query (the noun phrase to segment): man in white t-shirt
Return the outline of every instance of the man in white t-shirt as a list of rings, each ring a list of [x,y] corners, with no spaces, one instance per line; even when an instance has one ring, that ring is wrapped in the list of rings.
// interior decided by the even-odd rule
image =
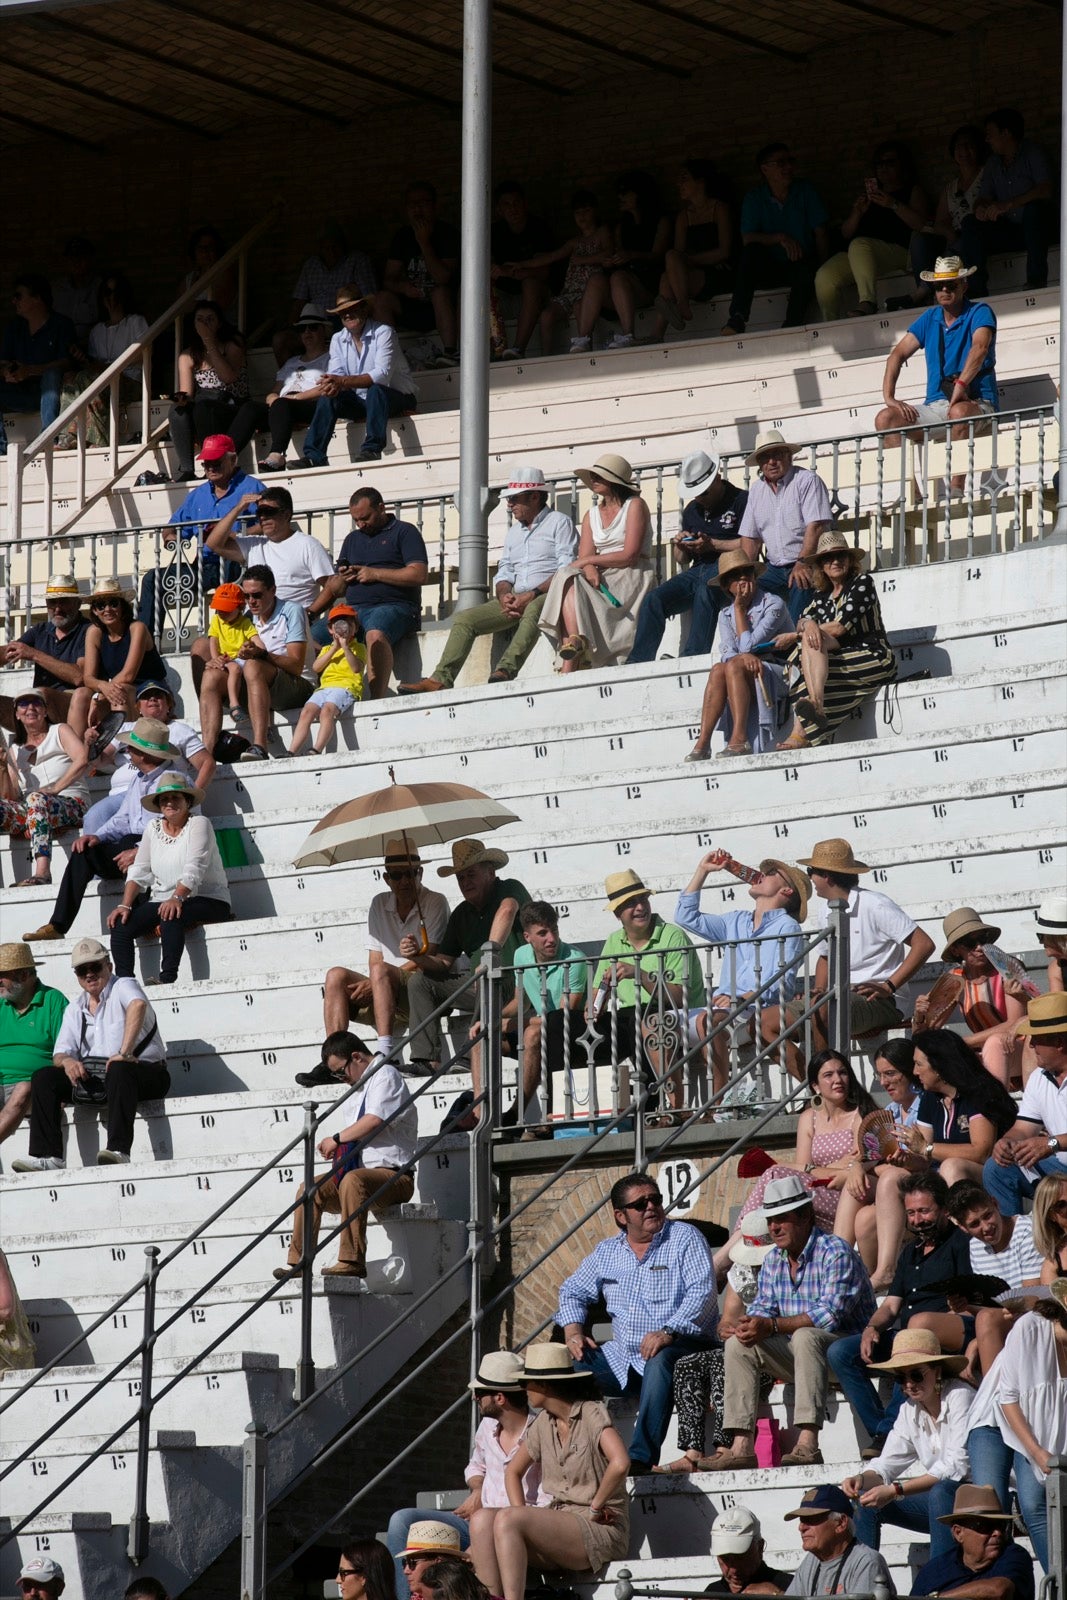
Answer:
[[[265,564],[274,575],[278,599],[298,606],[307,614],[310,625],[332,604],[334,590],[326,588],[327,581],[335,576],[334,563],[322,544],[316,539],[293,527],[293,503],[291,494],[283,487],[263,489],[256,499],[258,510],[257,522],[241,535],[234,531],[252,501],[244,498],[214,526],[208,538],[208,547],[225,558],[247,568]],[[323,620],[319,643],[329,642],[329,633]]]
[[[1026,1081],[1015,1124],[997,1143],[983,1170],[983,1183],[1005,1215],[1020,1213],[1024,1200],[1033,1195],[1042,1176],[1053,1175],[1067,1179],[1067,995],[1057,991],[1029,1000],[1026,1019],[1016,1030],[1028,1039],[1038,1065]]]
[[[849,932],[851,1036],[860,1038],[902,1025],[905,1019],[894,998],[933,954],[934,942],[899,905],[879,892],[859,887],[859,876],[873,870],[866,864],[855,859],[850,842],[839,838],[817,842],[810,858],[799,858],[799,865],[806,868],[816,896],[827,902],[846,899]],[[826,993],[828,982],[827,958],[819,957],[816,972],[815,993]],[[827,1019],[825,1006],[812,1019],[820,1044],[827,1044]],[[829,924],[829,904],[823,912],[823,927]]]
[[[248,640],[238,653],[244,664],[239,688],[247,703],[253,741],[241,757],[242,761],[267,760],[270,710],[291,710],[303,705],[312,691],[313,683],[305,674],[308,644],[308,625],[305,611],[292,602],[278,599],[274,575],[268,566],[261,564],[248,567],[240,583],[257,636]],[[201,732],[206,747],[213,751],[221,729],[222,709],[228,686],[225,662],[206,661],[200,693]]]
[[[350,1032],[332,1034],[323,1045],[323,1062],[357,1091],[342,1098],[338,1115],[352,1120],[319,1142],[318,1153],[332,1165],[329,1175],[316,1181],[312,1204],[310,1251],[314,1253],[323,1211],[344,1217],[347,1221],[339,1237],[339,1258],[335,1265],[323,1268],[323,1275],[366,1278],[367,1211],[398,1206],[411,1199],[414,1191],[413,1174],[407,1169],[414,1161],[417,1139],[417,1112],[398,1069],[372,1056],[364,1043]],[[303,1184],[297,1191],[292,1237],[285,1266],[274,1269],[274,1277],[281,1280],[299,1275],[303,1250]]]
[[[68,1006],[54,1044],[54,1065],[37,1069],[31,1080],[29,1156],[14,1159],[11,1170],[29,1172],[64,1169],[62,1105],[83,1100],[106,1105],[107,1147],[98,1153],[98,1164],[127,1164],[130,1159],[136,1106],[141,1100],[165,1098],[171,1084],[155,1013],[136,979],[115,977],[108,950],[94,938],[78,939],[71,953],[71,964],[81,992]]]
[[[377,1050],[385,1056],[392,1049],[394,1019],[407,1023],[408,1012],[406,984],[414,968],[412,956],[436,952],[448,920],[449,906],[445,895],[422,887],[422,864],[418,851],[400,839],[388,840],[382,870],[387,889],[373,898],[368,909],[367,932],[369,975],[338,965],[327,970],[324,986],[324,1027],[327,1035],[344,1030],[350,1021],[373,1019],[377,1032]],[[298,1075],[297,1081],[310,1085],[325,1080],[316,1072]]]

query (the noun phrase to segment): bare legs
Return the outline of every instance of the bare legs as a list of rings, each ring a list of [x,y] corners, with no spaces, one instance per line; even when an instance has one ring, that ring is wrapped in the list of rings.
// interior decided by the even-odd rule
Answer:
[[[502,1595],[505,1600],[523,1600],[527,1572],[531,1560],[554,1571],[585,1572],[589,1570],[578,1518],[571,1513],[535,1507],[509,1507],[497,1510],[479,1510],[471,1517],[471,1548],[476,1574],[492,1595]]]
[[[366,635],[366,644],[368,655],[370,697],[373,699],[382,698],[386,695],[393,669],[393,646],[385,633],[371,628]]]
[[[309,736],[312,725],[319,721],[319,733],[314,745],[314,754],[323,754],[330,743],[340,714],[337,707],[329,703],[320,707],[308,702],[301,710],[290,747],[289,754],[293,756],[300,754]]]
[[[352,970],[341,967],[333,967],[327,971],[324,984],[323,1018],[325,1035],[347,1031],[351,1023],[353,1012],[361,1010],[373,1002],[373,986],[371,978]],[[389,1033],[389,1028],[379,1029],[380,1033]]]
[[[733,724],[728,747],[737,750],[743,749],[746,742],[746,731],[751,700],[753,679],[742,663],[742,657],[737,656],[724,663],[716,663],[710,670],[703,698],[700,729],[694,748],[696,752],[707,752],[712,735],[728,703],[730,708]]]
[[[612,302],[619,318],[622,334],[633,336],[636,310],[644,307],[651,303],[651,298],[644,286],[632,271],[624,270],[615,270],[610,276],[609,285]]]

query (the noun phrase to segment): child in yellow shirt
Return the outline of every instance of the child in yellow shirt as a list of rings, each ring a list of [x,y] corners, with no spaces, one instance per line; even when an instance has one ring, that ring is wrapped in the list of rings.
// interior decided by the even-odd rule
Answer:
[[[240,651],[248,639],[257,637],[254,622],[245,610],[245,597],[238,583],[223,583],[216,588],[210,602],[211,616],[208,629],[210,660],[226,668],[227,696],[232,719],[237,724],[247,720],[247,715],[240,703],[240,690],[244,661],[240,657]]]
[[[320,731],[314,746],[314,754],[322,754],[330,741],[338,718],[364,697],[364,682],[367,657],[365,647],[355,641],[357,615],[353,607],[339,603],[330,610],[328,620],[331,643],[323,647],[311,667],[320,685],[302,708],[294,733],[289,754],[295,756],[301,754],[314,722],[319,721]]]

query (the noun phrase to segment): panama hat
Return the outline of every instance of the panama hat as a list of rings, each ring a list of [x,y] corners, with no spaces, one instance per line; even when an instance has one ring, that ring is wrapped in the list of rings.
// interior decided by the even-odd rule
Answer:
[[[455,1528],[438,1520],[426,1520],[413,1523],[408,1530],[407,1545],[398,1555],[427,1555],[432,1556],[449,1555],[462,1556],[459,1531]]]
[[[305,302],[299,317],[295,320],[292,326],[299,329],[304,327],[321,325],[328,328],[332,325],[330,315],[313,302]]]
[[[162,797],[170,795],[184,795],[189,799],[191,807],[203,803],[204,791],[189,782],[177,772],[163,777],[155,789],[143,798],[141,803],[143,808],[154,813],[160,812],[160,801]]]
[[[648,896],[649,892],[639,875],[632,869],[626,869],[609,875],[605,878],[605,891],[610,911],[617,912],[634,900]]]
[[[539,1379],[554,1382],[588,1379],[590,1375],[588,1371],[575,1371],[565,1344],[550,1342],[540,1342],[528,1346],[525,1352],[522,1382],[525,1383]]]
[[[485,1354],[479,1365],[476,1377],[468,1386],[473,1393],[511,1392],[521,1392],[521,1379],[523,1375],[524,1365],[522,1357],[516,1353],[508,1350],[499,1350]]]
[[[89,598],[91,603],[101,599],[109,599],[132,600],[132,591],[124,588],[119,580],[115,578],[106,578],[97,582],[92,589]]]
[[[486,847],[483,841],[476,839],[459,839],[452,844],[452,865],[437,868],[439,878],[454,876],[467,869],[477,865],[487,865],[495,868],[507,865],[510,857],[503,850]]]
[[[762,874],[776,872],[784,876],[798,894],[800,901],[799,921],[803,923],[807,914],[811,890],[810,882],[802,871],[796,866],[776,858],[766,858],[760,862],[759,869]]]
[[[679,499],[684,506],[701,495],[719,478],[721,471],[721,462],[719,457],[703,451],[697,451],[686,456],[682,461],[679,469],[678,482]]]
[[[976,266],[966,266],[959,255],[937,256],[933,270],[924,270],[919,274],[922,281],[930,283],[948,282],[968,278],[978,270]]]
[[[826,530],[820,536],[812,559],[817,562],[832,554],[846,553],[857,569],[866,559],[865,553],[850,543],[842,533],[834,530]]]
[[[72,574],[52,574],[47,581],[45,591],[46,599],[72,598],[79,599],[79,593],[77,581]]]
[[[884,1361],[868,1363],[869,1369],[891,1372],[919,1365],[941,1364],[950,1372],[958,1373],[966,1364],[967,1356],[943,1353],[937,1335],[930,1330],[919,1328],[905,1328],[894,1336],[890,1358]]]
[[[796,452],[797,447],[787,442],[779,430],[771,429],[758,434],[751,452],[744,462],[746,466],[757,466],[761,455],[771,450],[785,449],[792,455]]]
[[[337,294],[337,302],[330,310],[331,315],[340,315],[345,311],[369,303],[369,298],[360,289],[358,284],[350,283],[341,287]]]
[[[547,486],[543,470],[537,465],[527,462],[513,464],[507,486],[500,491],[500,498],[508,499],[524,493],[534,491],[547,492]]]
[[[948,914],[943,920],[943,935],[945,939],[945,946],[941,953],[941,960],[945,961],[949,960],[952,947],[957,941],[974,933],[982,933],[988,936],[984,943],[993,943],[1000,935],[1001,930],[983,922],[977,912],[972,907],[961,907]]]
[[[774,1218],[812,1204],[812,1193],[805,1185],[799,1174],[791,1174],[766,1185],[761,1206],[762,1214],[768,1224]]]
[[[872,870],[868,865],[857,860],[854,856],[850,842],[840,837],[816,842],[811,858],[798,858],[798,864],[803,867],[848,875],[863,874]]]
[[[160,760],[180,758],[181,752],[168,742],[167,725],[155,718],[142,717],[137,719],[128,731],[118,735],[116,742],[125,745],[131,749]]]
[[[384,853],[384,864],[387,868],[392,865],[406,865],[421,866],[422,862],[417,847],[408,845],[404,840],[398,838],[387,841]]]
[[[0,974],[35,968],[37,963],[27,942],[7,942],[0,945]]]
[[[752,1212],[741,1221],[743,1230],[741,1239],[731,1247],[728,1253],[730,1261],[737,1265],[753,1267],[759,1267],[775,1247],[766,1234],[766,1219],[761,1212]]]
[[[1039,937],[1046,936],[1057,938],[1067,937],[1067,895],[1059,893],[1048,896],[1041,902],[1036,915],[1036,922]]]
[[[1027,1018],[1019,1023],[1014,1031],[1018,1034],[1033,1037],[1067,1034],[1067,994],[1061,992],[1042,995],[1029,1001],[1027,1007]]]
[[[725,588],[728,579],[740,571],[747,570],[753,573],[754,578],[758,580],[764,569],[764,565],[756,559],[748,556],[740,548],[725,552],[718,560],[717,581],[720,587]]]
[[[1004,1510],[992,1485],[961,1484],[956,1490],[951,1513],[939,1516],[936,1520],[947,1525],[964,1520],[973,1520],[1008,1523],[1017,1525],[1015,1516],[1009,1511]]]
[[[593,478],[627,488],[637,488],[631,464],[619,454],[607,453],[598,458],[591,469],[578,469],[575,476],[588,487],[591,487]]]

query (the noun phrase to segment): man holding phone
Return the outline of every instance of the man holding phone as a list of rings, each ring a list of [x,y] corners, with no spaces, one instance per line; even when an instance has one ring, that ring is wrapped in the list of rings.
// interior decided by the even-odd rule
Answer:
[[[387,509],[379,490],[364,486],[351,495],[350,506],[353,528],[344,540],[338,559],[336,576],[325,584],[321,596],[342,597],[357,611],[367,647],[371,699],[384,697],[393,670],[393,648],[404,638],[418,630],[421,617],[421,586],[428,577],[428,556],[422,536],[414,525],[401,521]]]

